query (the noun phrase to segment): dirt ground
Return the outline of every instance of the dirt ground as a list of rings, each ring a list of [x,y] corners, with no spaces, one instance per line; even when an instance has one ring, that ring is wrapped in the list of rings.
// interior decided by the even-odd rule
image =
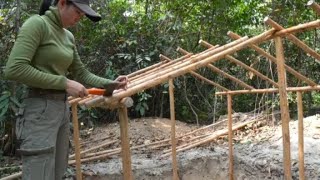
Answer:
[[[283,158],[281,125],[273,125],[269,119],[263,119],[242,128],[235,132],[234,141],[234,179],[283,179]],[[181,180],[191,180],[228,179],[228,160],[229,162],[227,136],[223,136],[207,144],[178,153],[178,173]],[[132,150],[132,162],[133,176],[137,179],[172,179],[172,163],[171,156],[163,157],[164,152],[172,147],[170,145],[154,149],[150,149],[145,147]],[[129,123],[130,127],[129,134],[131,147],[148,144],[170,138],[171,126],[171,120],[163,118],[144,118],[142,119],[132,119]],[[304,127],[305,175],[307,179],[320,179],[320,119],[317,115],[304,118]],[[106,159],[84,164],[82,167],[86,175],[86,179],[122,179],[122,163],[120,155],[115,155]],[[83,141],[87,142],[83,147],[84,149],[98,144],[96,140],[105,137],[109,137],[106,141],[120,139],[120,130],[118,122],[106,126],[94,128],[91,132],[85,132],[89,134]],[[293,179],[299,179],[298,142],[298,121],[294,120],[290,122],[291,155],[292,173]],[[193,134],[178,142],[178,146],[187,142],[190,138],[212,133],[219,130],[226,128],[226,121],[214,127],[205,129]],[[200,128],[197,126],[184,123],[176,120],[176,132],[178,137],[179,136]],[[242,123],[249,119],[254,119],[253,114],[237,113],[233,115],[233,120]],[[120,141],[118,141],[107,148],[111,149],[120,147]],[[221,117],[220,121],[225,120],[225,117]]]
[[[259,119],[259,121],[249,124],[235,131],[233,139],[234,155],[234,175],[235,179],[243,180],[260,179],[283,179],[283,165],[282,136],[280,123],[274,122],[267,117],[259,118],[257,114],[243,113],[234,113],[233,120],[237,124]],[[130,139],[132,168],[134,179],[145,180],[166,180],[172,179],[172,156],[162,156],[171,149],[169,142],[162,140],[170,139],[171,129],[171,123],[170,119],[162,118],[129,119],[129,133]],[[228,139],[227,135],[223,135],[205,144],[183,151],[177,153],[178,169],[178,173],[181,180],[223,180],[228,179],[229,168]],[[320,119],[317,115],[304,118],[304,149],[305,175],[306,179],[320,179]],[[80,131],[81,137],[81,150],[85,150],[110,142],[110,144],[91,152],[111,151],[120,147],[120,130],[119,123],[111,123],[104,125],[96,126],[93,128],[84,128]],[[98,160],[82,163],[82,169],[86,179],[91,180],[117,180],[123,179],[122,164],[121,156],[117,153]],[[176,137],[183,136],[177,143],[178,147],[185,145],[192,144],[217,132],[225,130],[227,126],[226,116],[219,118],[218,123],[214,126],[206,128],[191,124],[176,121]],[[292,173],[293,179],[299,179],[298,142],[298,121],[293,119],[290,123],[291,155]],[[74,179],[75,171],[73,166],[68,167],[68,180]],[[204,128],[196,132],[186,136],[187,133],[193,132],[200,128]],[[164,141],[162,143],[151,146],[154,142]],[[16,163],[17,160],[9,160]]]

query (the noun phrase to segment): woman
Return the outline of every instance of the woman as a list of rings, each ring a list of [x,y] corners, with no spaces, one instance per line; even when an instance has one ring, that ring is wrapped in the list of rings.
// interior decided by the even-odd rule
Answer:
[[[23,179],[40,180],[62,179],[67,167],[69,140],[69,110],[66,100],[66,94],[76,97],[83,97],[89,94],[82,83],[95,87],[103,87],[107,89],[116,89],[125,89],[127,82],[127,76],[120,76],[114,81],[99,77],[86,70],[78,55],[74,38],[72,33],[65,29],[74,25],[85,15],[94,22],[98,21],[102,18],[94,11],[89,7],[89,0],[56,0],[51,7],[51,0],[44,0],[41,6],[39,15],[35,15],[29,18],[22,26],[8,60],[5,71],[5,75],[7,79],[14,80],[26,84],[29,88],[29,92],[28,96],[24,101],[25,107],[19,111],[20,119],[18,117],[16,131],[17,137],[21,142],[21,146],[19,150],[22,156],[23,168]],[[67,78],[66,75],[69,71],[76,81]]]

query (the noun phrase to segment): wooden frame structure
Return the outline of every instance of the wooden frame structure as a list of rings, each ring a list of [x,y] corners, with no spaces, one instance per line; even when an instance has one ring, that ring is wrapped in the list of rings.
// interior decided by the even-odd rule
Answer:
[[[290,120],[287,96],[287,92],[296,92],[297,94],[299,126],[299,175],[300,179],[304,179],[303,117],[302,96],[302,92],[309,91],[320,90],[320,86],[314,82],[285,64],[285,60],[283,48],[283,38],[286,38],[320,62],[320,55],[292,34],[320,27],[320,20],[310,22],[285,29],[268,17],[264,19],[265,23],[271,26],[271,29],[259,35],[250,38],[246,36],[242,37],[232,32],[228,32],[228,35],[235,40],[223,46],[212,45],[202,40],[199,43],[209,49],[197,54],[192,54],[181,48],[176,49],[184,55],[179,58],[172,60],[164,55],[160,55],[161,62],[132,73],[128,75],[130,82],[126,91],[121,91],[114,93],[112,97],[93,96],[82,99],[70,99],[71,104],[77,103],[85,105],[88,107],[99,106],[113,109],[119,108],[119,116],[121,128],[121,137],[124,179],[129,180],[133,179],[131,168],[130,150],[128,132],[128,128],[127,107],[132,106],[132,101],[129,97],[137,93],[165,82],[169,81],[170,108],[171,120],[172,120],[171,135],[172,152],[165,155],[172,155],[173,171],[173,179],[178,180],[178,170],[176,156],[177,151],[176,146],[174,106],[173,79],[184,74],[189,73],[195,77],[204,81],[222,90],[215,95],[226,95],[228,104],[228,129],[229,151],[229,179],[234,179],[233,154],[233,149],[232,138],[234,130],[232,126],[232,97],[238,94],[261,93],[279,93],[280,97],[283,141],[283,158],[284,176],[287,180],[292,179],[291,172],[291,156],[290,145],[289,122]],[[256,70],[243,63],[230,55],[245,48],[251,48],[277,65],[278,75],[278,82],[275,82]],[[226,59],[236,64],[253,73],[257,76],[271,84],[275,88],[263,89],[257,89],[215,67],[212,63],[222,59]],[[206,67],[217,73],[235,82],[240,86],[245,90],[230,90],[198,74],[196,70],[203,67]],[[307,85],[303,87],[287,87],[286,78],[286,72],[290,73]],[[276,49],[276,58],[262,49],[257,45],[269,40],[274,40]],[[76,165],[78,173],[80,170],[80,152],[77,140],[79,138],[77,133],[75,133]],[[320,6],[313,1],[309,1],[308,5],[320,15]],[[76,105],[73,105],[74,119],[75,129],[77,124],[76,111]],[[76,179],[81,179],[79,172]]]
[[[201,144],[211,141],[217,137],[217,135],[207,137],[202,141],[192,146],[184,147],[177,150],[176,145],[177,138],[175,134],[175,129],[174,90],[173,79],[179,76],[189,73],[193,76],[222,90],[215,95],[226,95],[228,104],[228,126],[229,156],[229,180],[234,179],[233,152],[232,136],[235,129],[240,127],[232,127],[232,97],[239,94],[260,93],[279,93],[280,97],[281,118],[282,122],[283,152],[283,158],[284,176],[287,180],[292,179],[291,172],[291,156],[290,145],[289,122],[290,121],[287,97],[287,92],[297,92],[299,126],[298,124],[299,152],[299,179],[304,180],[304,173],[303,116],[302,93],[306,91],[320,90],[320,86],[314,82],[285,64],[285,60],[283,48],[283,38],[286,38],[320,62],[320,55],[292,34],[320,27],[320,20],[313,21],[288,28],[284,28],[268,17],[264,19],[265,23],[272,27],[270,30],[250,38],[246,36],[242,37],[232,32],[228,32],[228,36],[235,40],[222,46],[216,45],[212,45],[202,40],[199,43],[208,49],[200,53],[194,54],[180,48],[176,50],[184,55],[179,58],[172,60],[164,55],[160,55],[161,62],[129,74],[128,76],[130,83],[127,90],[115,92],[112,97],[94,96],[90,96],[83,98],[69,98],[69,102],[72,106],[74,131],[75,155],[70,156],[71,158],[75,157],[75,160],[70,160],[69,164],[76,164],[77,180],[82,180],[81,169],[81,162],[85,162],[99,158],[107,157],[103,153],[92,154],[90,158],[81,160],[81,155],[85,152],[80,152],[79,131],[77,113],[77,105],[84,105],[88,107],[101,107],[113,109],[118,108],[121,132],[121,147],[112,151],[107,151],[108,155],[116,154],[121,152],[123,160],[123,171],[124,179],[128,180],[132,180],[133,176],[131,168],[131,157],[128,133],[128,123],[127,108],[133,105],[131,96],[146,89],[159,85],[165,82],[169,82],[170,110],[172,124],[171,129],[171,139],[161,141],[170,141],[172,153],[168,152],[164,156],[172,155],[173,175],[174,180],[178,179],[178,170],[176,157],[176,153]],[[277,65],[278,77],[278,82],[275,82],[256,70],[252,68],[230,55],[245,48],[249,48],[253,49],[266,58]],[[211,64],[222,59],[226,59],[236,64],[253,73],[257,76],[271,84],[274,88],[264,89],[256,89],[235,77],[230,75]],[[245,90],[230,90],[198,74],[195,70],[205,67],[235,82]],[[276,49],[276,58],[262,49],[257,45],[268,40],[274,40]],[[286,78],[287,71],[307,85],[302,87],[287,87]],[[313,1],[309,1],[307,5],[320,15],[320,6]],[[132,147],[131,149],[144,147],[143,146]]]

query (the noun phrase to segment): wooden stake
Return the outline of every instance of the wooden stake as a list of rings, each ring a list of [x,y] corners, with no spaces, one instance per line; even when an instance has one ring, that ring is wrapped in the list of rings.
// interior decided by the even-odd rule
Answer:
[[[73,135],[75,150],[76,168],[76,174],[77,180],[82,180],[81,163],[80,151],[79,134],[78,120],[77,111],[77,104],[75,103],[73,104],[72,105],[72,111],[73,127],[73,131],[74,137]]]
[[[233,139],[232,122],[232,97],[229,93],[229,95],[227,95],[228,109],[228,134],[229,152],[229,180],[233,180],[234,178],[234,168],[233,147]]]
[[[284,52],[283,47],[282,40],[280,37],[276,37],[275,40],[277,62],[278,79],[280,100],[281,117],[282,121],[282,129],[283,145],[284,175],[286,180],[290,180],[292,179],[291,172],[291,167],[290,142],[289,121],[290,121],[288,104],[286,86],[286,74],[284,66]]]
[[[179,179],[178,176],[177,159],[176,156],[176,145],[175,128],[175,114],[174,91],[174,87],[173,80],[171,79],[169,79],[169,88],[170,104],[170,108],[171,126],[171,137],[172,153],[172,157],[173,175],[173,180],[177,180]]]
[[[302,92],[298,91],[297,94],[298,113],[298,135],[299,153],[299,178],[300,180],[304,180],[305,179],[304,164],[304,142],[303,131],[304,133],[303,124],[303,105],[302,96]]]
[[[307,5],[313,9],[317,14],[318,15],[320,15],[320,6],[313,0],[309,0],[311,1],[308,1]]]
[[[131,156],[129,140],[128,127],[128,120],[127,107],[123,107],[125,106],[119,108],[119,115],[120,125],[121,141],[121,145],[122,149],[121,150],[122,158],[122,162],[124,179],[127,180],[132,180],[133,178],[131,166]]]

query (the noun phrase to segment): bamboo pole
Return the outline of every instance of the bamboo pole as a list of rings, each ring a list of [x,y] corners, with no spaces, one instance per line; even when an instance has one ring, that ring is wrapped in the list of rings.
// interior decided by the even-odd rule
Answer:
[[[320,15],[320,5],[319,5],[313,0],[309,0],[311,1],[308,1],[307,5],[313,9],[317,14],[318,15]]]
[[[149,74],[149,75],[144,77],[144,78],[137,81],[132,82],[128,85],[128,89],[139,85],[147,81],[154,81],[155,78],[158,78],[167,74],[174,71],[181,71],[181,69],[186,69],[186,67],[190,66],[200,62],[207,58],[209,58],[216,54],[223,52],[248,39],[248,37],[243,37],[245,38],[239,39],[237,40],[220,47],[199,55],[193,55],[189,54],[190,57],[185,59],[182,61],[177,62],[177,60],[174,60],[166,64],[170,64],[156,73]],[[187,71],[183,73],[185,74],[190,70],[186,70]],[[168,80],[169,79],[165,80],[168,81]]]
[[[301,74],[293,69],[289,66],[285,65],[285,69],[297,78],[307,83],[308,85],[313,86],[318,84],[310,80],[306,77]],[[277,63],[277,59],[273,56],[266,52],[261,48],[256,45],[252,44],[250,44],[249,47],[250,47],[257,51],[258,53],[267,58],[271,61],[276,64]],[[233,39],[238,39],[242,37],[239,35],[230,31],[228,32],[228,36],[232,38]]]
[[[273,86],[278,87],[278,84],[272,80],[262,74],[256,70],[243,63],[230,55],[226,55],[226,59],[227,59],[232,62],[242,67],[247,70],[252,72],[256,75],[262,79],[267,81],[273,85]],[[213,45],[211,45],[211,44],[207,42],[202,40],[201,42],[200,40],[200,44],[207,47],[213,47]]]
[[[121,143],[121,149],[122,159],[123,175],[125,180],[132,180],[133,178],[131,166],[131,156],[129,140],[128,127],[128,120],[127,107],[123,106],[119,108],[119,115],[120,125]]]
[[[309,22],[302,24],[301,24],[285,29],[280,30],[265,40],[269,40],[276,37],[283,36],[287,36],[288,34],[292,34],[309,30],[317,28],[319,28],[320,24],[320,20],[317,20]]]
[[[303,126],[303,105],[302,96],[302,92],[298,91],[297,94],[298,113],[298,135],[299,153],[299,178],[300,180],[304,180],[305,179],[304,162],[304,142],[303,131],[304,133]]]
[[[255,89],[251,86],[250,86],[244,82],[240,80],[233,76],[232,76],[216,67],[211,64],[208,64],[207,67],[211,69],[211,70],[220,74],[234,81],[240,85],[241,86],[248,89]],[[181,48],[178,49],[180,53],[187,54],[191,54],[185,50]],[[215,47],[211,45],[211,47],[209,48],[211,48]],[[202,40],[201,42],[203,42]]]
[[[291,165],[290,144],[290,140],[289,123],[290,119],[289,114],[288,102],[287,98],[286,83],[286,75],[284,65],[284,52],[283,47],[282,40],[280,37],[276,37],[275,40],[276,52],[276,56],[278,60],[277,63],[278,78],[280,101],[280,105],[282,124],[283,149],[283,151],[284,175],[286,180],[290,180],[292,179],[291,172]]]
[[[227,59],[232,62],[242,67],[247,70],[252,72],[259,77],[264,80],[268,82],[273,85],[273,86],[278,87],[278,84],[272,80],[270,79],[266,76],[262,74],[258,71],[253,68],[252,68],[245,64],[233,57],[229,55],[227,55],[226,58]]]
[[[86,158],[81,159],[81,162],[88,162],[98,160],[107,159],[105,158],[109,157],[113,155],[116,155],[121,153],[121,150],[117,150],[119,151],[113,151],[109,153],[104,154],[92,157]],[[70,165],[72,165],[76,163],[76,161],[74,160],[69,160],[68,163]]]
[[[126,76],[130,79],[146,72],[162,65],[163,64],[167,63],[166,61],[162,61],[160,62],[159,62],[150,66],[147,67],[134,72],[129,74],[129,75]]]
[[[216,67],[211,64],[208,64],[207,67],[213,71],[218,73],[224,76],[225,77],[230,79],[238,84],[243,87],[247,89],[255,89],[255,88],[249,85],[233,76],[232,76],[227,73]]]
[[[177,64],[179,64],[189,59],[189,58],[193,55],[189,54],[188,55],[181,57],[169,62],[166,61],[168,60],[164,60],[166,63],[159,66],[143,73],[137,76],[131,78],[130,80],[130,84],[127,86],[130,87],[140,83],[141,82],[146,81],[144,80],[149,79],[148,77],[153,75],[157,73],[161,73],[162,70],[166,68],[174,67]],[[159,58],[163,60],[164,59],[160,53]]]
[[[218,88],[225,91],[228,91],[228,89],[208,79],[199,74],[194,71],[190,71],[189,73],[195,77],[208,83],[209,84],[210,84],[217,87]],[[162,56],[163,58],[169,61],[173,61],[171,59],[163,55]],[[179,50],[179,52],[183,52],[181,51]],[[184,49],[183,53],[185,51]],[[189,54],[188,52],[187,54]]]
[[[179,179],[178,176],[177,157],[176,159],[176,144],[175,127],[175,114],[174,97],[174,88],[173,79],[169,79],[169,88],[170,104],[170,108],[171,126],[171,137],[172,153],[172,157],[173,175],[173,180],[177,180]]]
[[[191,71],[190,74],[199,79],[208,83],[209,84],[210,84],[218,88],[219,89],[223,90],[224,91],[228,91],[230,90],[226,88],[217,83],[214,82],[204,77],[199,74],[194,72],[195,71]]]
[[[91,107],[95,106],[104,102],[104,96],[95,96],[94,98],[90,99],[83,104],[87,107]]]
[[[228,106],[228,135],[229,153],[229,180],[233,180],[234,178],[234,168],[233,147],[233,139],[232,122],[232,97],[230,94],[227,96]]]
[[[88,96],[83,98],[82,100],[77,103],[80,105],[86,104],[84,103],[94,98],[94,95],[88,95]]]
[[[314,57],[319,63],[320,61],[320,54],[319,54],[307,45],[302,41],[300,40],[295,36],[291,34],[287,34],[287,36],[286,36],[289,40],[295,44],[307,53]],[[266,17],[264,20],[264,22],[276,29],[279,30],[283,30],[284,28],[280,25],[271,19],[272,18]]]
[[[88,158],[96,156],[95,157],[102,155],[111,153],[116,152],[121,153],[121,148],[116,148],[114,149],[110,149],[96,152],[92,153],[88,153],[83,156],[82,158],[84,159]],[[132,151],[132,148],[131,149]]]
[[[22,175],[22,172],[18,172],[18,173],[13,174],[6,177],[1,178],[1,180],[15,180],[19,179]]]
[[[77,98],[73,99],[68,102],[71,104],[76,104],[83,99],[80,97]]]
[[[111,145],[112,144],[118,141],[116,140],[112,140],[114,141],[109,141],[94,147],[88,149],[80,152],[80,156],[88,152],[93,151],[100,148]],[[75,157],[77,155],[73,154],[69,156],[69,159],[71,159]]]
[[[211,135],[207,136],[209,137],[204,138],[200,141],[195,143],[189,144],[191,145],[182,148],[178,148],[177,151],[177,152],[181,152],[198,146],[208,143],[209,143],[218,138],[225,135],[228,135],[229,130],[227,129],[223,129],[215,132]],[[255,120],[249,121],[239,124],[240,125],[236,125],[232,128],[232,132],[233,131],[237,130],[249,124],[253,123],[257,121],[257,119]],[[171,151],[170,153],[163,154],[161,157],[166,157],[171,155]],[[258,120],[260,120],[259,118]]]
[[[73,135],[75,150],[76,168],[76,176],[77,180],[82,180],[81,163],[80,151],[79,134],[78,120],[77,109],[77,104],[75,103],[73,104],[72,105],[72,111],[73,127],[73,131],[74,137]]]
[[[261,93],[270,93],[279,92],[279,89],[275,88],[271,88],[267,89],[262,89],[244,90],[239,90],[223,92],[218,92],[214,94],[219,95],[225,95],[229,94],[233,95],[238,94],[244,94]],[[286,91],[289,92],[293,92],[300,91],[304,92],[311,91],[318,91],[320,90],[320,86],[318,84],[317,86],[313,86],[297,87],[290,87],[286,88]]]

